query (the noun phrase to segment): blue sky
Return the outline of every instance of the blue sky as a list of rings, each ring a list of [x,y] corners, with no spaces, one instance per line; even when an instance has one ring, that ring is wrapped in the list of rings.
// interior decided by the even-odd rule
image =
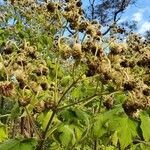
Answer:
[[[122,18],[123,21],[123,19],[126,20],[133,20],[137,21],[138,28],[138,32],[142,34],[147,30],[150,30],[150,0],[138,0],[136,4],[137,5],[130,6],[126,11]]]
[[[128,7],[125,12],[122,16],[121,20],[120,21],[120,22],[127,21],[133,21],[131,20],[137,21],[137,28],[138,26],[137,32],[141,34],[144,34],[145,31],[150,30],[150,0],[137,0],[137,3],[134,5]],[[89,3],[88,4],[89,0],[82,0],[82,1],[84,5],[84,7],[87,7]],[[97,3],[100,0],[96,0]]]
[[[150,0],[137,0],[137,1],[136,5],[131,6],[130,5],[122,16],[121,20],[119,21],[124,21],[129,20],[127,21],[133,20],[138,22],[137,27],[138,25],[138,29],[137,31],[142,34],[147,30],[150,30]],[[84,8],[85,7],[89,4],[89,0],[82,0],[83,4]],[[0,0],[0,4],[2,4],[3,0]],[[98,0],[95,1],[98,2]]]

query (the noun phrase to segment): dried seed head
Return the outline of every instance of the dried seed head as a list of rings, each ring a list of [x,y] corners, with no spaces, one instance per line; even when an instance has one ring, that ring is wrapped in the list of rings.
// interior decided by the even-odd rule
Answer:
[[[125,91],[131,91],[135,88],[136,84],[134,81],[129,82],[125,83],[124,83],[123,87]]]
[[[7,97],[12,96],[14,88],[14,87],[13,83],[8,81],[3,81],[5,82],[0,82],[0,95],[5,96]]]
[[[120,65],[120,66],[125,67],[123,68],[129,67],[129,61],[125,60],[121,62]]]
[[[55,110],[57,107],[56,103],[53,101],[45,101],[45,108],[47,108],[49,110]]]
[[[17,64],[21,66],[26,66],[27,64],[27,60],[26,62],[25,58],[20,58],[17,60]]]
[[[18,100],[19,106],[23,106],[23,107],[27,106],[30,102],[30,99],[28,98],[24,99],[22,99]]]
[[[49,69],[47,67],[43,67],[42,70],[42,75],[46,76],[47,74],[48,76]]]
[[[44,91],[48,89],[48,84],[45,82],[41,83],[40,85]]]
[[[107,109],[109,110],[110,109],[113,107],[114,100],[111,98],[107,99],[107,100],[103,102],[103,104],[106,108]]]
[[[147,88],[142,91],[145,96],[150,96],[150,89],[148,88]]]
[[[54,12],[56,8],[55,3],[51,2],[47,5],[47,10],[52,13]]]
[[[87,63],[88,69],[86,75],[87,77],[94,76],[97,72],[99,65],[99,64],[98,60],[89,60]]]
[[[42,101],[40,102],[34,105],[36,106],[33,108],[33,112],[36,113],[40,113],[44,111],[45,109],[45,103]]]
[[[36,59],[37,57],[36,52],[34,50],[30,50],[28,53],[28,56],[32,58],[32,59]]]
[[[132,116],[134,112],[135,113],[139,108],[140,110],[142,106],[140,105],[142,104],[136,103],[138,102],[133,103],[126,101],[122,104],[122,106],[124,110],[127,115]]]
[[[82,6],[82,2],[79,0],[76,4],[77,7],[81,7]]]
[[[149,58],[145,56],[146,57],[144,57],[140,60],[137,62],[137,65],[141,67],[150,67],[150,58]]]
[[[72,50],[72,54],[73,58],[78,59],[80,59],[82,55],[81,46],[81,44],[77,43],[76,42],[73,46]]]
[[[13,48],[11,47],[8,47],[4,48],[4,53],[7,54],[11,54],[13,52]]]
[[[21,78],[17,78],[18,84],[19,82],[19,87],[20,89],[24,89],[24,88],[26,85],[25,81]]]

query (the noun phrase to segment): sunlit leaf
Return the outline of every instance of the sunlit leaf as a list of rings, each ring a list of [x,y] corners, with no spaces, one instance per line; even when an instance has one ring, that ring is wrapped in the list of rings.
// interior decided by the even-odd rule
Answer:
[[[8,135],[6,131],[6,127],[2,124],[0,122],[0,142],[1,142],[8,138]]]
[[[75,144],[75,137],[73,129],[68,125],[63,124],[62,126],[57,129],[54,133],[54,137],[63,147],[67,147],[72,145]]]
[[[16,139],[12,139],[5,141],[5,142],[0,144],[0,150],[35,150],[35,148],[37,144],[37,142],[33,139],[26,139],[22,140]]]
[[[114,118],[110,121],[109,125],[110,129],[115,130],[117,133],[118,138],[121,146],[121,150],[123,150],[130,144],[131,144],[133,139],[137,136],[138,136],[137,130],[138,126],[138,123],[135,121],[131,119],[127,116],[125,115],[121,115],[123,116],[114,116]]]
[[[150,141],[150,116],[145,112],[143,112],[140,114],[141,124],[140,126],[143,134],[143,136],[145,140],[146,141]]]

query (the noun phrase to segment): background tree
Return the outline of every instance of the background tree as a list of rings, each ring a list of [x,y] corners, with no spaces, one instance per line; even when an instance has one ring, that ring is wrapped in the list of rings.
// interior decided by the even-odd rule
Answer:
[[[107,34],[110,30],[112,28],[117,25],[118,22],[121,18],[121,16],[125,11],[128,7],[128,6],[132,5],[136,3],[136,0],[89,0],[89,4],[90,4],[88,8],[86,16],[91,20],[95,19],[98,20],[101,25],[105,27],[108,26],[106,30],[103,33],[103,35]],[[135,23],[130,21],[125,23],[124,23],[123,27],[121,24],[121,28],[131,29],[132,31],[133,27],[133,23],[135,27]]]
[[[145,36],[145,37],[150,43],[150,31],[146,31]]]

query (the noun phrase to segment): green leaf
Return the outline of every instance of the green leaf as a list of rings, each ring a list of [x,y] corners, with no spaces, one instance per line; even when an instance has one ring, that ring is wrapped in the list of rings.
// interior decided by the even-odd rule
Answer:
[[[117,107],[109,111],[103,112],[105,113],[99,114],[99,115],[95,117],[93,122],[94,122],[92,130],[93,132],[94,137],[95,137],[97,138],[102,136],[109,131],[107,129],[108,127],[108,122],[112,117],[113,119],[114,114],[118,114],[122,112],[123,110],[122,111],[121,107]]]
[[[109,128],[112,130],[117,131],[117,135],[121,146],[121,150],[124,150],[128,145],[132,143],[133,137],[134,139],[137,135],[137,129],[138,125],[136,121],[135,123],[135,121],[130,119],[128,116],[124,115],[122,116],[114,117],[109,123]]]
[[[111,139],[112,145],[117,146],[118,142],[118,138],[117,131],[116,131],[112,134]]]
[[[143,143],[139,143],[137,144],[132,146],[130,150],[150,150],[150,145],[148,145]]]
[[[44,131],[46,127],[50,117],[52,113],[51,111],[47,111],[49,112],[44,112],[43,114],[43,112],[39,114],[39,117],[38,115],[37,120],[41,125],[42,130]]]
[[[105,150],[113,150],[117,149],[113,146],[109,146],[105,147]]]
[[[67,123],[71,123],[85,126],[86,124],[86,127],[89,123],[89,121],[88,114],[85,112],[76,108],[72,109],[74,108],[70,108],[61,112],[59,118],[61,118],[62,121]]]
[[[84,132],[84,129],[79,126],[75,125],[74,126],[73,124],[69,126],[73,129],[75,135],[76,141],[80,141]]]
[[[71,80],[71,76],[69,74],[68,76],[64,76],[62,79],[60,84],[62,85],[60,86],[66,87],[68,84],[69,86],[69,84]]]
[[[6,130],[5,126],[4,125],[0,123],[0,142],[4,141],[8,136]]]
[[[73,129],[68,125],[63,124],[63,125],[58,128],[54,133],[54,136],[55,140],[56,140],[60,143],[62,147],[68,147],[75,144],[75,137]]]
[[[72,97],[75,99],[78,99],[83,97],[85,95],[82,93],[85,93],[86,89],[79,86],[80,87],[75,88],[72,93]]]
[[[145,141],[150,141],[150,118],[148,114],[149,113],[143,112],[140,114],[141,124],[140,126],[143,134],[143,136]]]
[[[108,117],[103,114],[101,114],[95,118],[95,123],[94,121],[93,129],[92,129],[94,137],[98,138],[99,137],[100,137],[107,132],[107,130],[105,126],[104,126],[107,121],[108,121]]]
[[[118,104],[122,103],[126,100],[127,96],[125,94],[121,93],[118,93],[114,95],[116,103]]]
[[[11,139],[4,142],[5,143],[0,144],[0,150],[35,150],[35,148],[37,144],[37,142],[33,139],[22,139],[24,140],[16,139]]]

